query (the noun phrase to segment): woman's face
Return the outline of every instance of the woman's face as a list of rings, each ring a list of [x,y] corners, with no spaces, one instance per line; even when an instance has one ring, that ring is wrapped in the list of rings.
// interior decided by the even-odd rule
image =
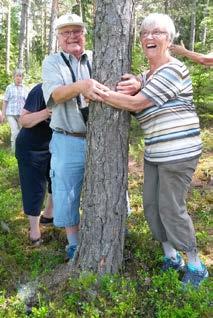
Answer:
[[[15,74],[14,79],[15,84],[17,85],[21,85],[22,83],[23,78],[22,74]]]
[[[169,39],[169,35],[165,28],[161,26],[155,26],[155,27],[147,29],[145,29],[141,32],[140,37],[141,43],[144,53],[149,60],[156,59],[156,60],[165,56],[168,48],[170,46],[171,42]]]

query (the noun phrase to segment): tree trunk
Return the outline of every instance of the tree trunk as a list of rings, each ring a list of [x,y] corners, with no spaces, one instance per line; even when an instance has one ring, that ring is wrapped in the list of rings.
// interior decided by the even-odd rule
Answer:
[[[29,0],[22,0],[21,20],[20,28],[19,43],[19,51],[18,66],[19,68],[23,68],[24,54],[24,50],[26,38],[26,21],[27,11]]]
[[[26,52],[25,57],[26,55],[25,66],[26,72],[28,75],[30,64],[30,35],[29,26],[30,28],[29,21],[29,12],[30,4],[30,0],[29,0],[28,7],[27,5],[26,21]]]
[[[7,27],[6,42],[6,74],[9,74],[10,70],[10,42],[11,36],[10,38],[11,30],[11,4],[10,0],[8,2],[7,23]]]
[[[106,273],[116,273],[120,268],[122,263],[123,257],[124,236],[127,210],[127,204],[126,195],[127,189],[128,157],[128,138],[129,120],[130,116],[128,112],[119,111],[100,103],[92,103],[90,106],[90,113],[88,127],[88,144],[87,159],[83,197],[83,216],[81,225],[80,242],[78,250],[74,261],[74,265],[79,268],[85,270],[91,270],[101,274]],[[113,88],[122,75],[130,70],[131,56],[132,30],[133,6],[133,0],[96,0],[94,58],[93,77],[99,81]]]
[[[46,2],[42,5],[44,5],[44,14],[43,18],[44,32],[44,43],[43,41],[44,45],[43,43],[44,47],[44,57],[47,54],[48,50],[48,43],[47,36],[48,38],[47,31],[47,19],[48,21],[47,12],[47,6]]]
[[[190,34],[190,38],[189,49],[192,51],[194,51],[195,38],[196,18],[196,4],[197,0],[193,0],[192,3],[191,21]]]
[[[49,41],[48,50],[48,54],[56,52],[55,51],[55,46],[56,48],[55,42],[54,31],[55,33],[54,27],[54,23],[57,17],[58,7],[58,0],[52,0],[51,18],[50,23]]]
[[[168,14],[168,10],[169,6],[168,0],[165,0],[164,3],[164,8],[165,14]]]
[[[206,43],[207,27],[206,19],[208,15],[209,0],[207,0],[206,3],[206,5],[204,9],[204,23],[202,35],[201,40],[203,48],[204,47]]]

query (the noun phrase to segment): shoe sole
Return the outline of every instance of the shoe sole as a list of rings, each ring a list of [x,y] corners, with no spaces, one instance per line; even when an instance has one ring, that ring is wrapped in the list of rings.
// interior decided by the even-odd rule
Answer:
[[[39,247],[43,244],[43,240],[40,238],[36,240],[31,240],[30,238],[30,246],[31,248],[35,248]]]

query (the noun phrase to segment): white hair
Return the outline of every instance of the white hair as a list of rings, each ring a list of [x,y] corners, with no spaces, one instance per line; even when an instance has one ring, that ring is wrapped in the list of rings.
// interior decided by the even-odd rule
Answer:
[[[157,13],[153,13],[144,18],[140,28],[140,33],[144,31],[145,30],[149,30],[150,28],[159,27],[164,27],[165,29],[168,33],[169,34],[169,38],[171,41],[172,42],[176,36],[176,32],[174,23],[172,19],[166,14]]]
[[[14,70],[13,74],[14,76],[18,75],[22,75],[23,77],[23,70],[19,68],[18,68]]]

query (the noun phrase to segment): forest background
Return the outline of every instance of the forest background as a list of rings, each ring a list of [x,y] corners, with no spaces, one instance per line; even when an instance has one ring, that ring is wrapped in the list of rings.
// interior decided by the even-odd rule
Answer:
[[[132,212],[128,219],[128,234],[125,244],[123,268],[119,274],[100,277],[93,273],[85,273],[52,290],[47,290],[44,285],[40,290],[38,303],[31,310],[31,317],[160,317],[164,318],[177,317],[183,318],[192,317],[211,317],[211,279],[198,291],[191,290],[187,293],[182,291],[177,274],[171,271],[162,275],[159,270],[162,255],[160,246],[152,239],[143,215],[141,192],[143,177],[142,159],[144,146],[140,128],[133,119],[131,126],[129,160],[129,180],[130,200]],[[9,131],[8,124],[0,125],[0,267],[0,317],[26,317],[26,309],[24,302],[33,288],[33,284],[25,285],[25,283],[34,281],[42,273],[47,275],[63,261],[63,247],[66,241],[64,233],[52,228],[43,230],[46,245],[37,250],[29,250],[27,239],[27,222],[23,215],[16,160],[9,150]],[[87,25],[87,49],[93,49],[93,23],[95,11],[95,1],[60,1],[56,0],[50,1],[8,1],[0,1],[0,94],[2,95],[6,87],[12,80],[12,72],[17,67],[23,68],[25,73],[24,83],[30,88],[41,81],[41,63],[46,55],[58,49],[54,34],[54,23],[57,16],[72,11],[82,16]],[[213,102],[211,69],[183,59],[190,69],[194,90],[194,99],[201,122],[204,151],[194,178],[188,200],[189,211],[195,223],[199,248],[201,252],[201,256],[207,264],[211,272],[213,262],[212,257],[212,203],[213,149],[212,136]],[[138,39],[138,30],[143,17],[152,12],[166,12],[174,19],[179,36],[176,41],[182,40],[189,49],[206,53],[212,51],[213,35],[213,7],[208,0],[182,0],[178,1],[172,0],[157,1],[146,0],[144,1],[135,1],[134,42],[132,53],[132,72],[139,75],[146,67],[146,61],[141,51]]]

